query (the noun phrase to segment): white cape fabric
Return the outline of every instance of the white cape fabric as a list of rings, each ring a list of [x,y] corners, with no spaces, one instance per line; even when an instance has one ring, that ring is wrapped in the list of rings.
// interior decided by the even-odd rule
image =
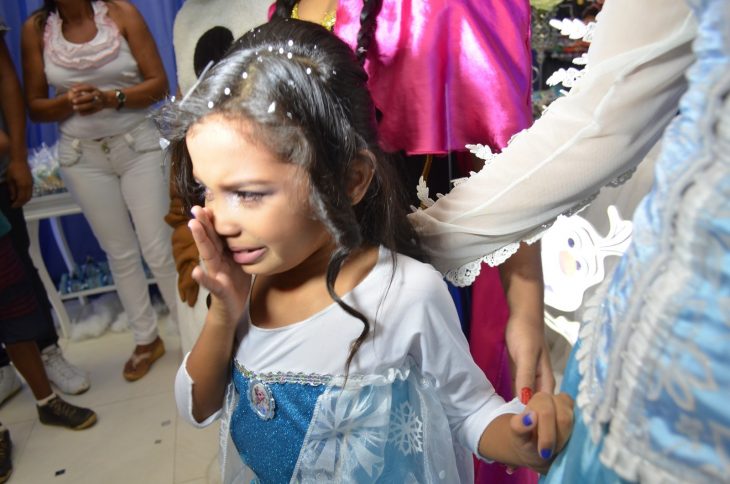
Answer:
[[[371,483],[401,482],[406,483],[469,483],[474,481],[472,453],[453,442],[448,420],[432,382],[420,374],[414,365],[400,369],[391,369],[381,374],[349,379],[343,388],[341,376],[334,379],[319,399],[290,482],[303,483],[328,482]],[[221,461],[222,483],[258,482],[252,471],[244,465],[230,437],[230,419],[240,399],[232,383],[228,388],[220,426]],[[492,418],[505,413],[520,413],[524,407],[516,399],[493,412]]]

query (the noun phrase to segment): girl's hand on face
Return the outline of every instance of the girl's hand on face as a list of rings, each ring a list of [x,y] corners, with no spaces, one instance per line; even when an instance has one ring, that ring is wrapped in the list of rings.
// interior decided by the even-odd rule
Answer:
[[[194,218],[188,224],[199,252],[201,264],[193,270],[192,276],[195,281],[210,291],[212,298],[209,310],[218,313],[218,320],[225,324],[236,325],[243,315],[251,283],[251,276],[245,273],[242,269],[232,258],[226,246],[214,229],[212,213],[207,209],[196,205],[192,210]]]
[[[556,395],[541,392],[534,395],[527,405],[525,412],[511,417],[510,424],[513,436],[512,441],[515,451],[525,465],[541,473],[546,473],[555,457],[563,448],[567,442],[572,431],[573,423],[573,401],[567,394],[563,393]]]

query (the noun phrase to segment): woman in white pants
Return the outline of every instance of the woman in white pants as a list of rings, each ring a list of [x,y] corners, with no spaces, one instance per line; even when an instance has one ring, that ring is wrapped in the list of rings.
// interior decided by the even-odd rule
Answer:
[[[137,380],[148,372],[152,364],[164,354],[164,345],[158,334],[155,312],[151,304],[141,258],[146,260],[174,317],[176,273],[170,246],[170,231],[163,220],[168,204],[158,132],[147,118],[147,108],[166,94],[167,79],[155,44],[142,17],[133,5],[126,2],[78,0],[45,0],[43,7],[29,17],[22,31],[23,62],[26,94],[31,116],[35,121],[60,122],[59,162],[64,183],[82,209],[97,239],[106,253],[119,296],[132,326],[136,347],[133,354],[125,365],[123,375],[129,381]],[[49,85],[55,89],[55,96],[49,96]]]

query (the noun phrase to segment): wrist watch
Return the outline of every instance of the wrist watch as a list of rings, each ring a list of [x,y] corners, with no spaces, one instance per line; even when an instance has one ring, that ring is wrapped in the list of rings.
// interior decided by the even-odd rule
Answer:
[[[123,91],[119,89],[115,89],[115,95],[117,102],[116,110],[120,110],[125,104],[126,100],[126,96],[124,92]]]

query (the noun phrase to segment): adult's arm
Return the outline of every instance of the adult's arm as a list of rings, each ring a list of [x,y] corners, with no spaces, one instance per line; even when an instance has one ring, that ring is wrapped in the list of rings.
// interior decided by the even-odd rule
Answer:
[[[44,68],[43,53],[43,32],[37,14],[28,18],[23,25],[21,33],[21,46],[23,73],[25,90],[25,96],[31,119],[37,122],[48,122],[61,121],[71,116],[74,112],[70,91],[58,95],[54,97],[49,97],[49,88]]]
[[[0,36],[0,107],[7,127],[9,143],[8,151],[10,159],[6,174],[6,180],[9,186],[11,199],[13,207],[22,207],[32,196],[32,177],[27,161],[27,152],[25,136],[26,124],[25,111],[20,84],[18,79],[4,39]]]
[[[411,214],[410,219],[419,232],[435,266],[450,279],[461,281],[471,278],[478,263],[484,260],[499,263],[512,253],[520,241],[532,239],[542,233],[557,216],[583,206],[605,185],[633,169],[660,136],[664,128],[676,113],[679,99],[686,88],[684,73],[693,60],[691,44],[696,32],[696,22],[682,0],[611,0],[606,3],[599,17],[591,45],[585,74],[568,95],[555,101],[533,126],[517,135],[503,152],[492,159],[483,169],[426,209]]]
[[[523,244],[517,252],[500,266],[500,273],[502,284],[509,307],[509,317],[505,332],[505,339],[510,359],[513,365],[512,374],[515,395],[520,395],[524,388],[551,393],[554,391],[555,381],[544,335],[545,330],[544,319],[544,287],[540,248],[539,242],[531,245]]]
[[[116,0],[109,3],[109,15],[117,24],[128,43],[132,54],[139,67],[143,81],[133,86],[123,89],[126,98],[125,107],[132,108],[145,108],[162,99],[168,93],[168,83],[166,73],[154,39],[150,32],[144,19],[135,6],[125,0]],[[116,107],[117,103],[114,91],[104,91],[103,94],[106,105]]]

